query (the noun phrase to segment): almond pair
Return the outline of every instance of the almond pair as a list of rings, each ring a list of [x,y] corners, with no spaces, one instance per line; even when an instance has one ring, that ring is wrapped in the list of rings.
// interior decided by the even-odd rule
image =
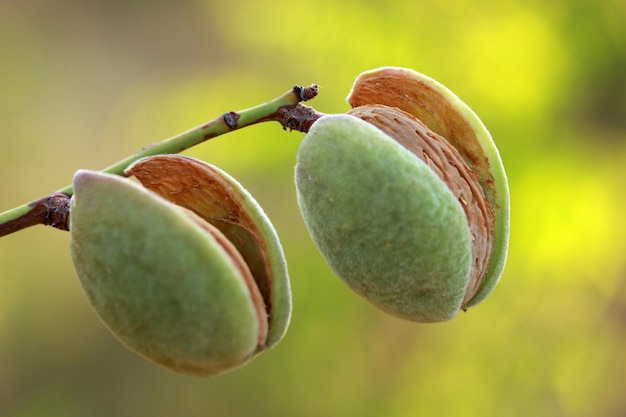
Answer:
[[[295,174],[298,202],[311,237],[334,272],[353,290],[384,311],[401,318],[423,322],[445,321],[485,299],[497,284],[504,268],[509,238],[509,195],[505,172],[498,151],[485,127],[471,109],[449,90],[432,79],[409,69],[387,67],[360,74],[347,100],[353,108],[347,114],[323,116],[313,124],[298,150]],[[291,297],[285,257],[275,230],[253,197],[228,174],[209,164],[185,156],[160,155],[139,160],[125,171],[142,184],[118,176],[83,170],[75,175],[70,219],[71,255],[84,291],[102,321],[126,346],[164,367],[187,374],[211,376],[237,368],[284,337],[291,313]]]

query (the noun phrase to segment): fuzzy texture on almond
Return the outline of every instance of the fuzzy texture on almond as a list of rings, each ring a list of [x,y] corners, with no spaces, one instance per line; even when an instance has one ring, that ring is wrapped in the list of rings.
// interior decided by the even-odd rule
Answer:
[[[202,376],[215,375],[242,365],[254,355],[258,348],[259,332],[258,318],[251,296],[238,267],[221,244],[184,210],[127,179],[102,173],[80,171],[75,175],[71,214],[71,255],[82,286],[91,304],[103,322],[120,341],[132,350],[169,369],[183,373]]]
[[[494,216],[488,201],[475,174],[465,162],[457,150],[441,136],[432,131],[423,123],[412,115],[397,108],[383,105],[363,105],[352,109],[349,113],[376,126],[416,156],[424,161],[450,189],[464,210],[472,238],[472,255],[473,259],[469,282],[463,302],[462,309],[472,299],[481,286],[490,261],[493,244]]]
[[[298,152],[296,170],[296,185],[298,200],[304,220],[315,243],[331,268],[349,287],[382,310],[401,318],[423,322],[445,321],[453,318],[459,312],[468,284],[472,260],[471,237],[464,211],[453,193],[428,165],[373,125],[351,115],[330,115],[323,117],[315,123],[303,141]]]

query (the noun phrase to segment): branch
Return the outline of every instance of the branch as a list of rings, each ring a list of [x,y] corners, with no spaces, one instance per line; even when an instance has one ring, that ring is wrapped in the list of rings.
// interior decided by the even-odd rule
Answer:
[[[132,163],[142,158],[162,154],[175,154],[225,133],[258,123],[277,120],[286,129],[307,132],[311,126],[322,114],[300,103],[314,98],[318,93],[317,84],[306,87],[296,86],[291,90],[270,101],[252,108],[236,112],[229,112],[206,123],[162,142],[149,146],[101,171],[125,177],[124,170]],[[0,213],[0,237],[4,236],[37,224],[49,225],[61,230],[69,230],[69,201],[74,189],[70,185],[56,192],[37,200]]]

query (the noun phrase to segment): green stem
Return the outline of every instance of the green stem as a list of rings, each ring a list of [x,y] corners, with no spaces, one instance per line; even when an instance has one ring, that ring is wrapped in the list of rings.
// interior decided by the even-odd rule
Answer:
[[[213,138],[237,129],[261,122],[270,121],[278,121],[286,128],[307,131],[310,126],[320,115],[312,109],[297,103],[314,98],[317,94],[317,86],[313,85],[305,88],[297,86],[280,96],[261,105],[237,112],[229,112],[202,125],[198,126],[162,142],[149,146],[134,154],[106,168],[102,172],[118,175],[125,176],[124,170],[131,164],[142,158],[160,154],[174,154]],[[55,193],[51,194],[40,199],[11,209],[0,214],[0,237],[37,224],[51,225],[60,229],[67,230],[67,219],[69,215],[69,198],[73,192],[73,187],[69,185]],[[64,215],[66,219],[58,219]]]

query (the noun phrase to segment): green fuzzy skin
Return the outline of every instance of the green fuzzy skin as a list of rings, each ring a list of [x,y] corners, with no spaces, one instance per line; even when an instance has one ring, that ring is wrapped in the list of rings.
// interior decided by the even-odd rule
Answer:
[[[314,124],[302,143],[297,156],[296,175],[297,196],[304,220],[315,243],[331,268],[348,286],[380,309],[398,317],[414,321],[427,322],[445,321],[455,317],[459,310],[468,284],[471,265],[471,237],[463,209],[449,189],[426,164],[373,125],[350,115],[330,115],[323,117]]]
[[[181,209],[127,179],[111,175],[80,170],[75,176],[71,212],[71,255],[82,286],[91,304],[105,325],[128,347],[160,365],[178,372],[201,376],[215,375],[239,366],[251,358],[257,351],[258,324],[249,292],[230,258],[216,241]]]

